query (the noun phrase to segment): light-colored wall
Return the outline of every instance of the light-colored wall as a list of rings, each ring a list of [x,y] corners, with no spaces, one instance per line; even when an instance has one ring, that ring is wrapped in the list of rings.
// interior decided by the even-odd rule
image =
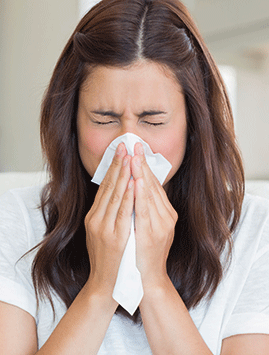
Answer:
[[[244,68],[239,68],[237,71],[238,82],[237,103],[237,119],[236,130],[240,147],[242,151],[244,160],[246,175],[249,179],[269,179],[269,63],[261,70],[247,70]]]
[[[232,65],[236,71],[237,81],[236,104],[236,132],[240,148],[242,152],[245,167],[246,179],[269,179],[269,58],[269,0],[258,0],[254,1],[242,0],[195,0],[195,6],[191,11],[206,42],[214,58],[219,65]],[[188,6],[189,0],[184,0]]]
[[[39,139],[39,125],[40,105],[43,94],[51,75],[53,68],[62,49],[73,30],[78,18],[78,11],[77,0],[38,0],[32,1],[10,0],[1,0],[0,21],[1,26],[0,63],[0,171],[34,171],[42,168],[42,162]]]

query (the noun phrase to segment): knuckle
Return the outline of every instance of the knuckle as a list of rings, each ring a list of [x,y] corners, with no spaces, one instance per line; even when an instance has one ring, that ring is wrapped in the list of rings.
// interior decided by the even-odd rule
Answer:
[[[84,224],[86,225],[89,220],[90,220],[91,216],[91,209],[86,215],[84,219]]]
[[[86,228],[91,222],[92,220],[92,216],[91,209],[86,215],[84,219],[84,224]]]
[[[129,213],[126,208],[122,207],[118,210],[117,217],[120,220],[125,220],[128,216],[129,218]]]
[[[129,200],[130,202],[132,198],[131,191],[127,190],[124,194],[122,198],[122,202],[125,204],[129,202]]]
[[[171,223],[175,225],[177,222],[178,218],[178,214],[176,210],[171,206],[170,205],[171,209],[170,207],[168,211],[169,212],[170,218],[169,217],[170,223]]]
[[[97,235],[98,231],[96,224],[92,225],[94,224],[91,224],[91,223],[86,226],[85,225],[85,230],[86,234],[85,232],[86,239],[88,239],[90,241],[94,240],[94,236]]]
[[[172,211],[172,214],[174,222],[175,224],[178,220],[178,214],[176,210],[174,208]]]
[[[89,231],[94,232],[95,232],[97,228],[97,220],[93,218],[90,218],[86,216],[85,220],[84,221],[86,231],[91,232]]]
[[[119,202],[121,198],[117,192],[113,192],[110,198],[109,203],[113,205],[118,203]]]
[[[152,193],[150,194],[154,193],[157,193],[158,191],[158,187],[156,183],[155,182],[151,182],[149,185],[149,191]]]
[[[125,170],[123,165],[119,173],[119,178],[122,179],[126,177],[128,175],[129,177],[130,173],[126,168]]]
[[[151,204],[155,202],[153,193],[150,191],[148,191],[147,195],[147,199]]]
[[[125,205],[124,205],[120,207],[117,214],[118,219],[123,220],[130,217],[132,212],[132,210]],[[126,195],[124,198],[127,199]]]
[[[144,154],[140,156],[141,164],[143,165],[147,165],[147,163],[145,155]]]
[[[117,167],[121,166],[121,160],[119,156],[115,155],[112,161],[112,167]]]
[[[92,210],[90,210],[84,219],[84,224],[86,232],[91,234],[94,233],[98,233],[99,229],[100,229],[100,225],[102,225],[100,218],[100,216],[98,216],[98,212],[96,211],[92,212]]]
[[[113,190],[115,186],[113,182],[111,180],[107,180],[105,179],[101,182],[100,186],[103,190],[105,192],[111,191]]]

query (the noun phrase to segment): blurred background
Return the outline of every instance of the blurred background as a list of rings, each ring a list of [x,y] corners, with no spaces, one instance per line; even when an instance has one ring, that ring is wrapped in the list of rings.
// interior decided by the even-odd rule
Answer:
[[[0,0],[0,172],[17,171],[40,171],[43,167],[42,158],[39,140],[39,126],[40,106],[43,94],[47,86],[58,57],[79,20],[91,6],[99,1],[93,0],[36,0],[32,1],[14,0]],[[184,0],[185,4],[189,9],[222,73],[226,83],[234,112],[237,137],[244,161],[247,179],[269,180],[269,0]]]

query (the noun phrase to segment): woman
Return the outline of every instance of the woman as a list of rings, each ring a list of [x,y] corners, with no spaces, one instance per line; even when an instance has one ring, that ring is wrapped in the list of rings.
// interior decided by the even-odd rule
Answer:
[[[244,195],[244,177],[240,155],[236,145],[231,110],[223,83],[216,66],[185,7],[178,0],[103,0],[85,15],[69,40],[57,64],[43,103],[41,122],[41,138],[51,180],[46,187],[20,189],[9,192],[1,198],[0,349],[5,354],[183,354],[217,354],[226,355],[267,354],[269,347],[269,284],[267,276],[269,243],[269,201]],[[111,298],[120,262],[129,234],[133,208],[136,216],[136,262],[142,278],[144,296],[134,316],[130,316]],[[162,187],[147,165],[141,144],[136,144],[134,157],[128,155],[124,144],[120,144],[100,188],[92,183],[91,179],[108,145],[116,138],[128,132],[135,134],[148,143],[154,153],[159,152],[173,165]]]

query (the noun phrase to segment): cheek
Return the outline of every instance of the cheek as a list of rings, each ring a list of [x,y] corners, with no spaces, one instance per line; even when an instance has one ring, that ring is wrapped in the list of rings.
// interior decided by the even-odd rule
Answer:
[[[181,134],[177,135],[176,137],[174,133],[173,134],[167,135],[164,136],[157,140],[157,139],[152,142],[152,144],[149,143],[154,153],[160,152],[158,153],[160,153],[172,164],[173,168],[178,169],[183,159],[185,153],[186,145],[186,136],[185,134]]]
[[[91,131],[85,131],[79,134],[79,151],[80,157],[85,168],[92,178],[97,168],[106,149],[110,142],[108,138],[104,135],[97,132],[95,132]]]
[[[165,135],[153,141],[152,144],[149,143],[154,153],[159,152],[171,163],[172,167],[164,183],[165,184],[172,178],[179,168],[183,160],[185,154],[186,146],[186,142],[187,138],[186,129],[178,131],[180,132],[176,135],[174,130]]]
[[[186,146],[186,136],[184,135],[179,135],[178,137],[174,137],[174,139],[171,137],[169,144],[167,148],[167,156],[171,163],[173,167],[173,169],[177,171],[181,164],[183,160],[185,154]]]

